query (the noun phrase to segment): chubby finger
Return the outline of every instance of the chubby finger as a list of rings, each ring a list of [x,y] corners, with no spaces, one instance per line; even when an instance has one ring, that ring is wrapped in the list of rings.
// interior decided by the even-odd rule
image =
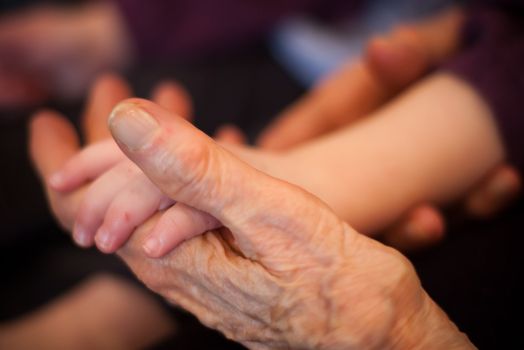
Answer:
[[[439,242],[443,239],[445,232],[445,221],[443,216],[436,208],[429,205],[421,205],[413,209],[393,227],[384,233],[383,237],[385,242],[401,251],[408,252],[423,249],[431,246]]]
[[[239,128],[234,125],[230,124],[226,124],[218,128],[215,134],[215,139],[219,142],[231,144],[242,145],[247,143],[247,137]]]
[[[517,170],[510,166],[506,165],[502,165],[496,169],[481,182],[467,197],[465,203],[465,207],[469,214],[481,218],[487,218],[496,214],[508,206],[512,201],[518,197],[522,189],[522,181],[520,175]]]
[[[187,120],[192,120],[193,109],[191,97],[190,96],[186,89],[179,84],[173,81],[165,81],[155,87],[152,94],[152,100],[165,109],[182,117]]]
[[[73,229],[73,238],[80,246],[89,247],[94,243],[94,237],[97,230],[103,222],[105,214],[115,196],[132,181],[141,171],[132,163],[128,161],[124,161],[101,176],[88,188],[77,212]]]
[[[116,252],[127,240],[135,228],[144,222],[157,211],[175,203],[171,199],[167,198],[145,175],[138,176],[123,189],[118,194],[112,201],[108,208],[102,225],[98,230],[95,236],[95,241],[98,248],[102,251],[108,253]]]
[[[179,244],[184,241],[205,232],[222,226],[218,220],[209,214],[193,208],[181,203],[177,203],[169,208],[163,213],[143,245],[143,249],[147,255],[154,258],[158,258],[163,256],[175,248]]]
[[[120,161],[122,161],[125,157],[113,139],[109,139],[89,145],[70,159],[63,167],[52,175],[49,179],[50,186],[57,191],[66,192],[74,190],[85,183],[95,179]]]
[[[111,137],[107,127],[107,120],[110,113],[114,106],[119,102],[131,96],[131,89],[127,83],[119,76],[115,74],[104,74],[95,81],[89,94],[88,100],[82,123],[85,139],[87,143],[93,143]]]

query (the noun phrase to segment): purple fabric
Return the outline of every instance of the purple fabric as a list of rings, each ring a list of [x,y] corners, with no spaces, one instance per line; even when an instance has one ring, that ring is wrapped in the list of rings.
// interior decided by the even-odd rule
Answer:
[[[524,19],[522,11],[508,12],[500,12],[493,9],[478,9],[473,11],[469,20],[466,24],[464,34],[465,46],[462,52],[445,65],[445,68],[469,82],[482,96],[490,106],[498,123],[499,128],[505,144],[509,162],[524,172]]]
[[[307,13],[322,16],[348,15],[353,12],[360,1],[354,0],[147,0],[117,0],[131,31],[142,58],[167,59],[192,57],[202,53],[211,52],[243,43],[263,35],[276,23],[289,15],[301,13]]]

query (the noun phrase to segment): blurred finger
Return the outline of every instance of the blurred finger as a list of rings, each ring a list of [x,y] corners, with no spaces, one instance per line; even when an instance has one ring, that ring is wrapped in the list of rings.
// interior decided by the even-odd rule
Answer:
[[[167,81],[157,85],[153,91],[152,96],[153,101],[154,101],[165,109],[178,115],[188,120],[192,120],[192,116],[193,110],[191,98],[188,92],[178,83],[171,81]]]
[[[464,22],[464,17],[463,10],[458,7],[451,7],[433,16],[411,24],[406,26],[398,26],[392,35],[395,40],[413,44],[422,47],[431,59],[431,64],[439,63],[444,59],[450,56],[459,46],[461,34],[461,28]]]
[[[381,37],[370,40],[366,50],[366,60],[370,68],[375,74],[377,78],[390,88],[390,95],[394,94],[419,78],[430,68],[431,62],[429,57],[422,47],[403,42],[396,41],[389,38],[384,38]]]
[[[445,220],[439,211],[434,207],[427,205],[421,205],[410,212],[391,229],[384,233],[384,242],[402,251],[407,252],[426,248],[439,242],[443,239],[445,232]]]
[[[79,141],[73,126],[67,120],[56,113],[51,111],[43,111],[36,114],[32,120],[29,129],[29,143],[30,155],[32,160],[45,188],[52,211],[62,226],[66,229],[70,229],[72,225],[79,202],[83,194],[83,190],[76,191],[72,194],[62,195],[51,189],[48,185],[48,180],[51,174],[61,167],[78,151],[79,145]]]
[[[38,113],[32,118],[29,129],[30,150],[30,154],[40,176],[45,183],[47,178],[65,164],[79,149],[79,141],[75,130],[72,124],[56,112],[46,110]]]
[[[111,137],[107,125],[107,119],[113,107],[121,101],[131,96],[131,90],[128,84],[120,77],[114,74],[105,74],[96,80],[89,94],[88,100],[82,123],[85,139],[87,143],[91,143]]]
[[[247,143],[247,138],[243,132],[240,129],[233,125],[228,124],[223,126],[219,127],[215,134],[215,139],[216,141],[224,143],[241,145]]]
[[[432,67],[451,55],[459,47],[460,28],[462,21],[462,12],[455,7],[431,18],[407,25],[402,25],[396,28],[388,36],[371,39],[365,51],[365,59],[370,68],[381,81],[392,88],[394,93],[418,79]]]
[[[487,218],[496,214],[509,205],[513,200],[517,198],[521,191],[522,187],[522,182],[519,174],[516,169],[505,165],[498,168],[483,181],[475,190],[470,193],[465,202],[466,210],[472,215],[482,218]]]
[[[345,66],[312,90],[311,92],[283,112],[262,132],[257,141],[258,145],[266,149],[279,150],[287,149],[308,140],[327,133],[355,121],[371,112],[384,103],[389,96],[389,92],[381,81],[377,80],[363,62]]]

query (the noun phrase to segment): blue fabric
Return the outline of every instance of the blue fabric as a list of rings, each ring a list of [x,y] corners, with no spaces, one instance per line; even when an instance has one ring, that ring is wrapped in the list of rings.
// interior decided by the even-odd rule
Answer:
[[[286,21],[277,27],[270,37],[270,47],[275,58],[300,82],[308,88],[324,76],[344,63],[360,57],[365,44],[371,36],[389,31],[392,27],[403,22],[422,18],[456,2],[452,0],[395,0],[374,0],[366,2],[359,14],[337,24],[324,24],[306,16],[298,16]]]

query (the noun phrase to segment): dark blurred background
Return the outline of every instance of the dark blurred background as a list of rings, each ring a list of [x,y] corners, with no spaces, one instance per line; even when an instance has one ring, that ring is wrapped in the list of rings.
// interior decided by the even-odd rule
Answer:
[[[40,106],[0,112],[0,222],[2,226],[0,237],[0,322],[6,322],[40,307],[94,273],[104,271],[135,280],[128,270],[117,258],[99,253],[95,250],[82,250],[73,245],[67,235],[59,229],[50,215],[40,184],[33,171],[27,155],[27,141],[26,126],[32,112]],[[488,222],[473,222],[453,210],[449,215],[449,238],[443,244],[410,257],[415,265],[426,290],[478,347],[494,349],[524,348],[518,329],[521,323],[512,319],[517,313],[523,291],[521,285],[523,262],[522,255],[523,235],[510,234],[516,231],[524,232],[521,202],[496,220]],[[228,52],[174,65],[149,67],[139,65],[125,72],[138,96],[147,97],[147,92],[159,81],[168,78],[176,79],[186,87],[194,99],[196,125],[211,135],[220,124],[233,122],[253,138],[274,115],[304,92],[304,88],[275,62],[264,41],[260,40]],[[239,348],[216,333],[206,330],[192,317],[181,312],[173,311],[173,316],[182,321],[182,330],[157,348],[204,349]],[[45,105],[59,110],[76,123],[85,102],[81,98],[66,102],[50,99]],[[0,7],[2,13],[30,5],[36,1],[1,0]],[[75,1],[53,1],[70,5]]]

